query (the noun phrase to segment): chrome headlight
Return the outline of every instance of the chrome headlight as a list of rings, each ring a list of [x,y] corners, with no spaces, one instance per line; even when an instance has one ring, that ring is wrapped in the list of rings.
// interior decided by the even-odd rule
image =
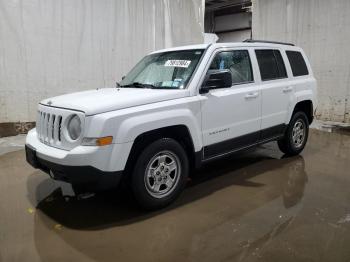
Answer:
[[[74,114],[76,115],[71,116],[69,120],[67,125],[67,129],[69,137],[73,140],[77,140],[81,134],[82,130],[81,123],[81,121],[78,115]]]

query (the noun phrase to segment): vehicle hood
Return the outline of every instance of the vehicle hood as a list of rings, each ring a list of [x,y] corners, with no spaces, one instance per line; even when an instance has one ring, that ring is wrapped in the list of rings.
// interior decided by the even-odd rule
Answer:
[[[92,115],[116,110],[153,103],[175,99],[189,96],[189,91],[183,89],[177,90],[153,89],[131,88],[104,88],[102,89],[92,90],[68,94],[46,99],[40,102],[41,104],[49,106],[75,110],[82,111],[87,115]]]

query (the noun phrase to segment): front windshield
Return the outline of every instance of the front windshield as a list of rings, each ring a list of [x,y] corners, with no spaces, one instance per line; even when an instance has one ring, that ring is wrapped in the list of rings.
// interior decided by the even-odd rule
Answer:
[[[136,87],[149,88],[172,89],[184,89],[193,73],[204,51],[203,49],[199,50],[189,50],[175,51],[151,54],[143,58],[126,76],[120,83],[120,87]]]

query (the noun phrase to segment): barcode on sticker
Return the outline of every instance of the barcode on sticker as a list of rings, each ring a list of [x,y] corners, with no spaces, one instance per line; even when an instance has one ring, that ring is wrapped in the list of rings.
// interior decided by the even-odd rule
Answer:
[[[175,67],[182,67],[186,68],[190,65],[191,61],[189,60],[167,60],[165,64],[164,65],[164,66]]]

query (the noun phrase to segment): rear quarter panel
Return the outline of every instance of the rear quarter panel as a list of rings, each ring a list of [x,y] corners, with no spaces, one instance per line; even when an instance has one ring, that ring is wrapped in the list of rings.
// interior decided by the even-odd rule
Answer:
[[[301,52],[307,66],[310,75],[300,76],[294,77],[288,59],[286,59],[286,65],[289,77],[290,85],[294,87],[294,97],[290,103],[291,107],[290,107],[288,116],[285,123],[288,124],[292,116],[293,111],[297,103],[307,100],[311,101],[313,106],[313,110],[315,110],[317,106],[317,82],[313,74],[313,69],[312,71],[311,65],[305,53],[301,48],[297,47],[286,47],[284,51],[288,51],[288,50]]]

